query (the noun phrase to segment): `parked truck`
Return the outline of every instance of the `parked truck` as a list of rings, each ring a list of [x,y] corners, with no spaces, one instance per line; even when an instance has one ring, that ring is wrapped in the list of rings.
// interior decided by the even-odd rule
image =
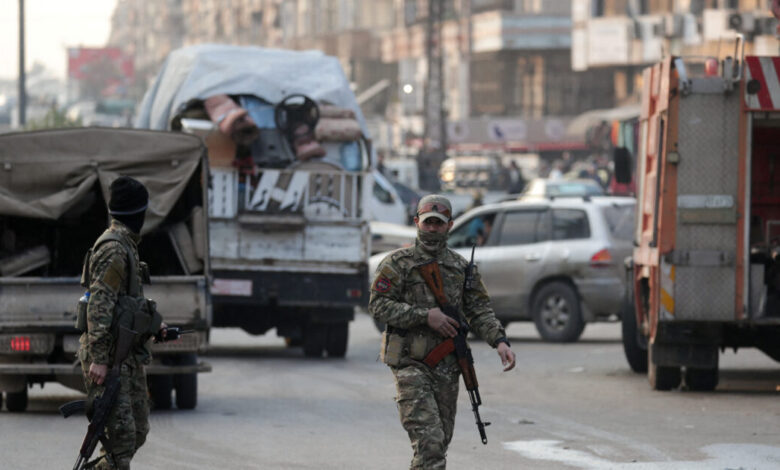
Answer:
[[[207,169],[202,141],[192,135],[125,129],[81,128],[0,134],[0,306],[0,391],[4,391],[8,411],[24,411],[28,403],[28,387],[57,381],[70,388],[84,391],[81,366],[76,357],[81,333],[75,327],[77,304],[85,289],[80,284],[85,253],[110,223],[106,204],[110,183],[120,174],[132,176],[146,185],[151,195],[139,250],[140,259],[149,263],[152,284],[143,286],[145,296],[154,299],[167,324],[194,331],[179,340],[153,345],[154,363],[147,368],[151,395],[156,408],[171,408],[173,388],[178,409],[192,409],[197,403],[197,373],[210,370],[210,365],[198,361],[198,355],[206,346],[211,310],[206,278],[209,269],[207,229],[204,212],[208,209],[205,181]]]
[[[628,303],[636,315],[623,315],[623,342],[627,359],[633,371],[646,372],[652,389],[667,390],[678,387],[683,380],[689,390],[713,390],[718,384],[719,352],[726,348],[755,347],[780,362],[780,238],[780,172],[776,158],[780,153],[780,57],[740,57],[736,50],[733,58],[700,60],[672,57],[644,70],[637,173],[638,196],[634,254],[627,264],[631,290]]]
[[[143,101],[135,127],[176,130],[199,134],[207,143],[210,166],[210,255],[213,278],[210,286],[214,309],[213,327],[239,327],[252,334],[262,334],[273,328],[292,345],[302,345],[306,356],[344,357],[347,347],[349,322],[354,318],[354,307],[367,303],[367,264],[370,248],[367,202],[371,196],[371,149],[363,116],[337,59],[315,51],[302,52],[233,46],[201,45],[173,51]]]

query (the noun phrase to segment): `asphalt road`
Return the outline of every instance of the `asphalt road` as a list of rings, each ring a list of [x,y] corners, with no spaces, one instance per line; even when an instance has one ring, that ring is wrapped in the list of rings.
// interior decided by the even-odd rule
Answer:
[[[448,457],[449,468],[456,469],[676,469],[779,469],[780,461],[780,366],[754,350],[728,351],[721,356],[721,383],[715,393],[651,392],[645,377],[630,372],[622,354],[618,324],[589,325],[580,343],[558,346],[540,342],[531,324],[511,324],[508,333],[519,358],[516,370],[502,374],[498,356],[488,346],[472,342],[483,400],[482,419],[494,423],[487,428],[489,445],[480,444],[465,391],[461,391],[457,424]],[[346,359],[305,360],[299,349],[285,349],[283,341],[272,334],[255,338],[233,329],[214,329],[209,360],[215,371],[200,376],[199,404],[196,410],[153,412],[149,439],[134,461],[134,469],[407,469],[411,454],[407,438],[398,421],[391,372],[377,360],[379,337],[368,318],[360,314],[351,327],[350,347]],[[58,405],[81,396],[58,385],[48,384],[31,392],[29,411],[19,414],[0,412],[0,469],[71,468],[87,426],[83,418],[62,419],[57,412]]]

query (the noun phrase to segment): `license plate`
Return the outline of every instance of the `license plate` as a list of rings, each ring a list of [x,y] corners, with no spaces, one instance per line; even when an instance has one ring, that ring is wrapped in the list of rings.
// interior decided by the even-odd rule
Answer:
[[[248,297],[252,295],[252,280],[244,280],[222,279],[215,278],[212,283],[211,288],[211,293],[214,295],[237,296],[246,296]]]

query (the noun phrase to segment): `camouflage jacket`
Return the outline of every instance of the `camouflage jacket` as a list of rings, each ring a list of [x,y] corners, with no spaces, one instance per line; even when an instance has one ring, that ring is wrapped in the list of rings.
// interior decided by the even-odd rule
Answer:
[[[97,364],[110,364],[115,342],[111,329],[116,304],[120,295],[129,295],[129,271],[127,251],[123,244],[113,240],[109,240],[102,243],[92,254],[89,261],[89,287],[90,297],[87,309],[87,331],[81,337],[81,347],[86,353],[86,359]],[[137,247],[140,237],[132,232],[121,222],[113,220],[108,230],[120,236],[126,245],[132,249],[140,291],[138,295],[143,296],[140,263]],[[143,351],[136,351],[136,356]]]
[[[431,336],[439,336],[427,324],[427,310],[437,306],[435,298],[416,267],[430,260],[434,257],[421,249],[418,241],[414,246],[397,250],[389,254],[378,266],[375,279],[372,285],[368,311],[377,320],[395,328],[405,329]],[[456,307],[471,329],[493,347],[497,346],[496,341],[506,336],[490,305],[490,298],[475,266],[473,287],[464,293],[465,270],[469,262],[462,256],[446,247],[437,257],[448,301]]]

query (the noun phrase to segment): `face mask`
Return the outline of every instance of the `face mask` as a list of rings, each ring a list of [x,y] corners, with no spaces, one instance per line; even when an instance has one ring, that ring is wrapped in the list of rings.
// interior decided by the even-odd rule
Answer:
[[[141,229],[143,225],[145,218],[145,211],[134,214],[128,215],[112,216],[127,226],[132,232],[136,234],[140,234]]]
[[[435,253],[445,247],[448,236],[448,233],[428,232],[422,230],[418,228],[418,239],[425,250],[431,253]]]

